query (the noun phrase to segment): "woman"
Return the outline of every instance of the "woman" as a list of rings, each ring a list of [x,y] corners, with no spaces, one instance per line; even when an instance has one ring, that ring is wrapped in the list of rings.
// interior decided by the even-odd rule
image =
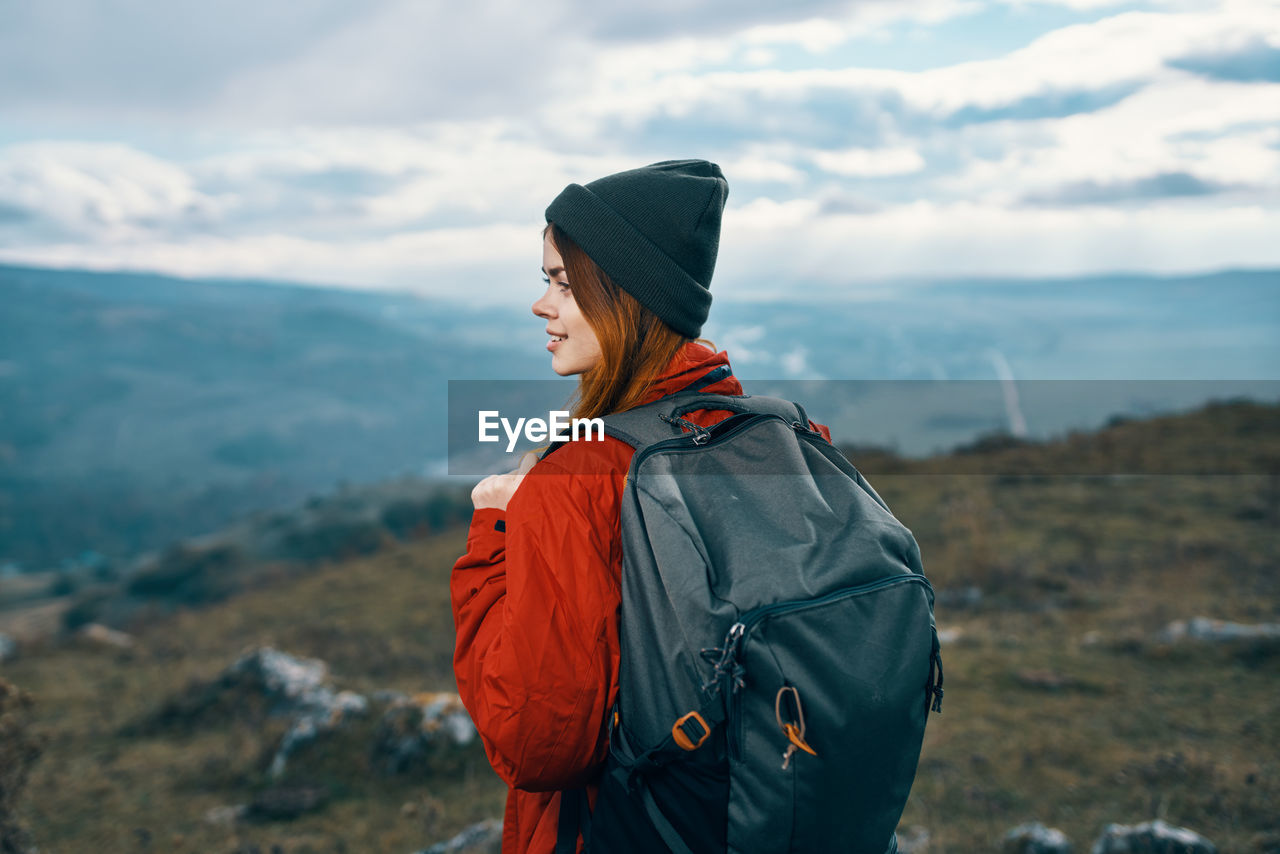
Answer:
[[[610,437],[600,441],[575,441],[537,463],[529,454],[516,472],[485,478],[471,493],[475,507],[465,554],[455,565],[451,588],[457,635],[455,670],[460,694],[475,722],[494,770],[510,787],[504,821],[503,852],[551,852],[556,848],[560,791],[586,786],[590,800],[606,755],[608,719],[618,691],[621,548],[619,526],[623,482],[633,453],[630,446]],[[555,373],[580,376],[573,416],[590,418],[628,409],[687,388],[722,394],[742,394],[724,352],[717,353],[696,340],[707,315],[727,184],[718,166],[704,160],[660,162],[567,188],[547,207],[542,268],[548,288],[531,308],[545,323]],[[724,411],[698,411],[687,418],[706,427],[732,414]]]

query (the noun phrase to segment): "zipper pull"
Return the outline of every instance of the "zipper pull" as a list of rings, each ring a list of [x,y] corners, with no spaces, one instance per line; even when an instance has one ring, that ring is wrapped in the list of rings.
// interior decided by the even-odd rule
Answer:
[[[941,713],[944,692],[943,687],[944,682],[940,644],[935,626],[933,630],[933,635],[926,703],[931,705],[932,712]]]
[[[680,427],[683,429],[693,433],[692,440],[695,445],[704,445],[711,437],[710,431],[703,427],[684,418],[665,415],[660,413],[658,417],[663,421]]]
[[[798,748],[816,757],[817,753],[803,738],[802,730],[795,723],[787,723],[782,726],[782,730],[787,736],[790,743],[783,755],[782,769],[786,770],[792,756]]]
[[[783,754],[782,770],[787,770],[792,757],[798,749],[816,757],[817,753],[806,741],[804,737],[806,728],[802,707],[798,691],[794,686],[784,685],[778,692],[775,698],[775,714],[779,727],[788,740],[788,745]],[[796,721],[784,721],[782,713],[783,698],[785,694],[790,694],[794,703]]]
[[[709,679],[701,688],[709,697],[718,694],[722,689],[727,688],[726,694],[735,693],[742,685],[742,669],[737,660],[738,650],[746,627],[742,622],[735,622],[726,635],[723,648],[702,651],[703,656],[710,660],[718,654],[714,662],[713,671]]]

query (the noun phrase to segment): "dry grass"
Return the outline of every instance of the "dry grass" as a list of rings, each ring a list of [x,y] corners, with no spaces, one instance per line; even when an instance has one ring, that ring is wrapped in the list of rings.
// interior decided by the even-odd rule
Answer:
[[[505,791],[476,745],[437,762],[431,779],[377,776],[369,771],[366,757],[376,721],[368,719],[296,756],[282,782],[320,782],[334,794],[325,810],[287,822],[218,827],[204,821],[207,810],[246,801],[269,784],[261,770],[283,731],[282,721],[229,720],[207,727],[134,738],[120,732],[194,681],[211,679],[248,647],[269,644],[297,655],[325,659],[338,686],[362,692],[452,690],[452,627],[446,579],[463,539],[457,534],[395,548],[373,557],[323,568],[284,587],[260,589],[204,610],[185,613],[141,631],[134,651],[107,650],[72,642],[40,648],[5,666],[5,675],[36,697],[40,731],[51,739],[28,784],[21,814],[43,852],[118,851],[232,851],[251,843],[267,853],[276,844],[284,851],[413,851],[501,810]]]
[[[1280,620],[1276,529],[1246,511],[1267,478],[1164,476],[1124,479],[1059,477],[1025,482],[967,476],[931,479],[930,489],[917,477],[881,478],[876,484],[888,501],[935,517],[921,525],[902,509],[897,512],[922,535],[927,570],[940,587],[974,584],[986,592],[976,609],[937,611],[940,625],[961,630],[961,638],[944,650],[948,688],[944,713],[931,719],[919,772],[904,822],[929,828],[934,852],[987,851],[1006,830],[1031,819],[1059,827],[1084,849],[1109,822],[1135,823],[1157,817],[1198,830],[1225,851],[1250,851],[1280,828],[1274,804],[1280,803],[1280,644],[1250,644],[1204,649],[1161,646],[1153,636],[1172,620],[1199,615],[1246,622]]]
[[[1260,644],[1209,648],[1167,647],[1152,639],[1169,621],[1200,615],[1247,622],[1280,621],[1280,537],[1275,474],[1244,465],[1240,474],[1118,477],[881,474],[873,483],[921,541],[927,571],[939,589],[980,588],[981,601],[966,608],[938,605],[939,625],[963,633],[944,649],[947,681],[944,714],[932,717],[905,824],[929,829],[932,853],[991,851],[1006,830],[1031,819],[1062,828],[1083,851],[1109,821],[1132,823],[1157,818],[1195,828],[1225,851],[1260,851],[1280,837],[1280,647]],[[329,662],[338,686],[368,693],[384,687],[408,692],[452,688],[447,574],[463,543],[460,531],[336,565],[142,628],[131,653],[64,643],[33,650],[4,666],[4,676],[35,696],[39,731],[51,738],[26,790],[21,816],[43,851],[234,851],[250,843],[263,851],[408,853],[500,811],[504,792],[477,746],[440,760],[428,775],[379,777],[367,768],[372,719],[298,754],[287,781],[322,783],[333,793],[327,808],[291,821],[220,827],[203,820],[210,808],[247,801],[268,784],[261,772],[283,724],[233,716],[212,726],[133,737],[121,732],[193,680],[212,678],[248,647],[265,644]],[[1230,431],[1226,411],[1158,424],[1158,434],[1181,454]],[[1126,442],[1153,442],[1133,423],[1122,425]],[[1276,434],[1264,431],[1258,441],[1268,455]]]

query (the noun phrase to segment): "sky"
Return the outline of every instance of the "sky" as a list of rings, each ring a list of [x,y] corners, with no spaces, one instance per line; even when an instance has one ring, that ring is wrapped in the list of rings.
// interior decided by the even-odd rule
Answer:
[[[848,296],[867,283],[958,276],[1059,276],[1115,271],[1177,273],[1280,266],[1280,0],[802,0],[652,0],[648,3],[379,0],[312,0],[304,5],[235,0],[0,1],[0,263],[292,280],[498,303],[536,294],[543,209],[566,184],[665,159],[696,157],[719,162],[731,184],[716,278],[741,297]]]

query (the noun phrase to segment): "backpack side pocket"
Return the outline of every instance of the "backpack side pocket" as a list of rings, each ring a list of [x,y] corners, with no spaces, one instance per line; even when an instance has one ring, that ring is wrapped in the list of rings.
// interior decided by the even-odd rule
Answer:
[[[932,684],[933,636],[928,582],[918,574],[903,574],[810,600],[775,604],[745,615],[741,651],[742,685],[731,701],[728,728],[730,764],[728,847],[732,852],[783,851],[801,852],[836,851],[883,854],[890,846],[916,771]]]

